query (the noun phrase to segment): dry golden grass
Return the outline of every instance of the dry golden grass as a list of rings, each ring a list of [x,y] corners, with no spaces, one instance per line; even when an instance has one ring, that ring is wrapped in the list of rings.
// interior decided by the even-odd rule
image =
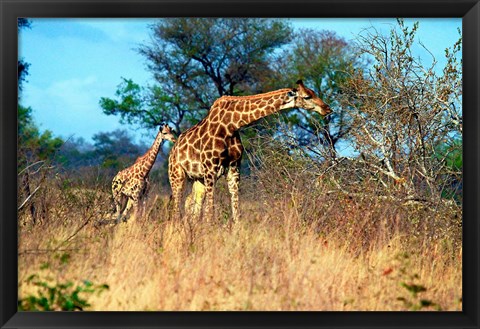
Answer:
[[[168,196],[156,194],[153,187],[146,201],[143,213],[137,220],[115,226],[94,226],[95,221],[104,217],[113,208],[107,192],[77,189],[70,194],[52,187],[48,198],[59,202],[51,202],[45,219],[41,225],[19,226],[19,297],[35,294],[37,288],[26,282],[29,275],[36,274],[53,282],[79,282],[89,280],[97,284],[108,284],[110,288],[101,294],[84,295],[92,305],[89,310],[306,310],[373,310],[461,310],[462,253],[459,228],[456,232],[451,213],[433,214],[431,210],[406,210],[397,205],[352,199],[338,195],[328,196],[321,189],[314,191],[289,190],[273,198],[266,193],[242,193],[242,220],[231,227],[225,222],[228,212],[228,195],[223,196],[226,188],[220,184],[218,190],[218,221],[214,223],[168,221]],[[427,290],[413,294],[414,287],[423,287]],[[28,218],[21,214],[20,221],[28,222]]]

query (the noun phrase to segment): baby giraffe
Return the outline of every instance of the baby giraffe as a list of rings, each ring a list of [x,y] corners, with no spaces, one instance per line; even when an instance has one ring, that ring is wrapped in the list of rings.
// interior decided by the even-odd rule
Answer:
[[[114,178],[112,182],[112,192],[116,207],[116,223],[120,223],[122,216],[126,222],[125,216],[132,207],[134,208],[134,217],[137,215],[139,199],[145,194],[148,183],[148,175],[157,157],[161,144],[163,140],[168,140],[175,144],[175,138],[169,126],[164,124],[160,129],[151,148],[142,156],[138,157],[133,165],[119,172]]]

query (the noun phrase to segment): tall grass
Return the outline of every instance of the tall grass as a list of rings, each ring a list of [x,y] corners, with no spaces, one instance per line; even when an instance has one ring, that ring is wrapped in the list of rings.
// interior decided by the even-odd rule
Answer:
[[[37,288],[27,281],[32,274],[56,282],[91,282],[108,285],[110,290],[87,296],[92,310],[384,310],[462,310],[462,280],[461,211],[455,205],[431,206],[419,204],[406,205],[390,199],[379,199],[367,194],[363,197],[332,193],[328,182],[313,184],[308,176],[291,181],[289,185],[278,179],[267,181],[259,174],[241,182],[241,221],[229,226],[229,195],[224,180],[218,182],[216,198],[216,221],[212,223],[188,220],[177,222],[168,219],[168,194],[153,184],[145,201],[141,215],[134,221],[113,226],[95,224],[114,210],[107,183],[91,188],[78,183],[64,185],[61,179],[52,179],[44,188],[45,218],[41,224],[31,225],[26,212],[19,215],[19,252],[19,297],[35,295]]]

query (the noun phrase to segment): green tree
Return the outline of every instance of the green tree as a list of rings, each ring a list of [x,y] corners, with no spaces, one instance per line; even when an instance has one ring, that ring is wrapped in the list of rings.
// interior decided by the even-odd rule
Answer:
[[[115,100],[102,97],[100,104],[105,114],[120,115],[124,122],[140,124],[148,128],[153,128],[163,121],[169,122],[179,132],[200,120],[208,110],[215,99],[223,95],[238,95],[263,91],[263,83],[268,75],[273,74],[270,63],[273,59],[272,53],[290,41],[292,33],[290,26],[282,20],[248,18],[170,18],[160,20],[152,26],[152,42],[140,47],[139,52],[144,55],[156,81],[156,85],[143,88],[125,78],[117,91]]]
[[[60,164],[63,169],[71,171],[82,167],[98,165],[99,162],[97,157],[95,156],[93,146],[85,141],[85,139],[81,137],[77,138],[72,137],[65,141],[61,148],[59,150],[56,155],[56,162]]]
[[[141,146],[135,144],[132,139],[125,130],[116,130],[112,132],[100,132],[94,135],[92,138],[94,142],[94,148],[93,153],[101,166],[110,170],[115,173],[119,170],[131,165],[136,159],[139,156],[146,151],[147,147],[143,145]]]
[[[32,112],[32,108],[18,104],[17,112],[18,122],[18,144],[17,159],[18,163],[17,167],[20,172],[33,163],[39,161],[44,161],[50,159],[63,142],[60,138],[53,137],[52,132],[48,130],[41,132],[33,120]],[[25,78],[28,74],[28,69],[30,64],[21,59],[18,62],[18,86],[20,92],[25,82]],[[31,21],[25,18],[18,18],[17,24],[19,33],[23,28],[31,28]]]
[[[442,171],[441,179],[438,181],[442,184],[439,189],[441,192],[442,197],[454,199],[458,202],[461,202],[463,189],[463,162],[462,139],[458,137],[449,140],[445,139],[441,144],[437,146],[434,152],[438,163],[442,165]]]
[[[275,63],[274,74],[269,82],[271,89],[280,88],[297,78],[302,78],[306,85],[311,86],[318,94],[335,111],[324,120],[308,111],[294,110],[284,113],[284,117],[286,121],[293,124],[296,142],[301,146],[308,146],[313,155],[320,155],[325,156],[325,150],[329,151],[326,156],[336,157],[336,144],[343,139],[347,139],[351,126],[351,120],[349,114],[349,107],[345,107],[340,100],[343,88],[354,70],[365,65],[364,61],[354,53],[352,46],[334,32],[323,30],[301,29],[295,32],[292,45],[282,52]]]
[[[48,165],[54,157],[57,151],[63,143],[63,139],[53,136],[52,132],[48,130],[40,132],[33,119],[31,108],[18,105],[18,129],[17,164],[19,179],[19,210],[24,209],[28,209],[34,225],[40,217],[43,216],[44,211],[37,206],[33,196],[40,188],[47,174]],[[32,179],[33,176],[39,176],[35,179]]]
[[[54,137],[52,132],[48,130],[41,132],[35,123],[32,116],[32,108],[19,105],[18,108],[18,146],[17,155],[18,164],[17,166],[19,171],[23,171],[28,165],[38,161],[52,160],[56,152],[63,143],[62,139],[58,137]]]
[[[168,102],[168,98],[162,94],[160,88],[144,88],[134,82],[130,79],[122,78],[122,82],[117,87],[115,94],[115,99],[101,97],[100,104],[104,113],[110,115],[119,115],[122,124],[139,124],[147,128],[153,128],[159,126],[166,118],[166,113],[164,107],[163,102]]]
[[[22,90],[22,86],[25,81],[28,74],[28,69],[30,65],[30,64],[26,62],[23,58],[20,58],[17,63],[18,81],[18,88],[20,92]],[[31,28],[31,21],[25,18],[18,18],[17,23],[18,31],[19,33],[21,29],[27,28]]]
[[[43,180],[46,175],[46,164],[52,160],[56,152],[63,143],[62,138],[54,137],[52,132],[48,130],[41,132],[35,123],[32,114],[32,108],[24,106],[20,103],[20,94],[23,85],[26,81],[30,64],[24,61],[24,59],[18,59],[18,78],[19,102],[17,107],[18,129],[17,152],[17,166],[20,184],[19,185],[19,209],[25,208],[29,210],[33,223],[35,223],[40,215],[38,210],[32,197],[39,189]],[[17,23],[19,34],[22,29],[31,27],[31,21],[24,18],[19,18]],[[32,182],[32,175],[40,173],[40,181]],[[35,187],[30,186],[34,183]]]

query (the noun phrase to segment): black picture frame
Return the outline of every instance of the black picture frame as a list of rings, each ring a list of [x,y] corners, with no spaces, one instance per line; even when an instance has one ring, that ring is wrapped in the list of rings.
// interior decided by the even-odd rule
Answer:
[[[2,328],[172,328],[291,328],[350,327],[361,328],[384,327],[402,327],[479,328],[479,248],[480,226],[478,218],[478,198],[479,144],[480,76],[479,72],[480,52],[480,0],[324,0],[222,0],[128,0],[100,1],[90,0],[70,1],[48,0],[1,0],[1,83],[0,98],[2,103],[0,113],[0,241],[1,245],[0,262],[0,324]],[[17,312],[17,265],[16,168],[17,48],[17,17],[172,17],[176,16],[220,17],[461,17],[463,28],[463,66],[464,165],[463,286],[463,311],[459,312],[21,312]]]

